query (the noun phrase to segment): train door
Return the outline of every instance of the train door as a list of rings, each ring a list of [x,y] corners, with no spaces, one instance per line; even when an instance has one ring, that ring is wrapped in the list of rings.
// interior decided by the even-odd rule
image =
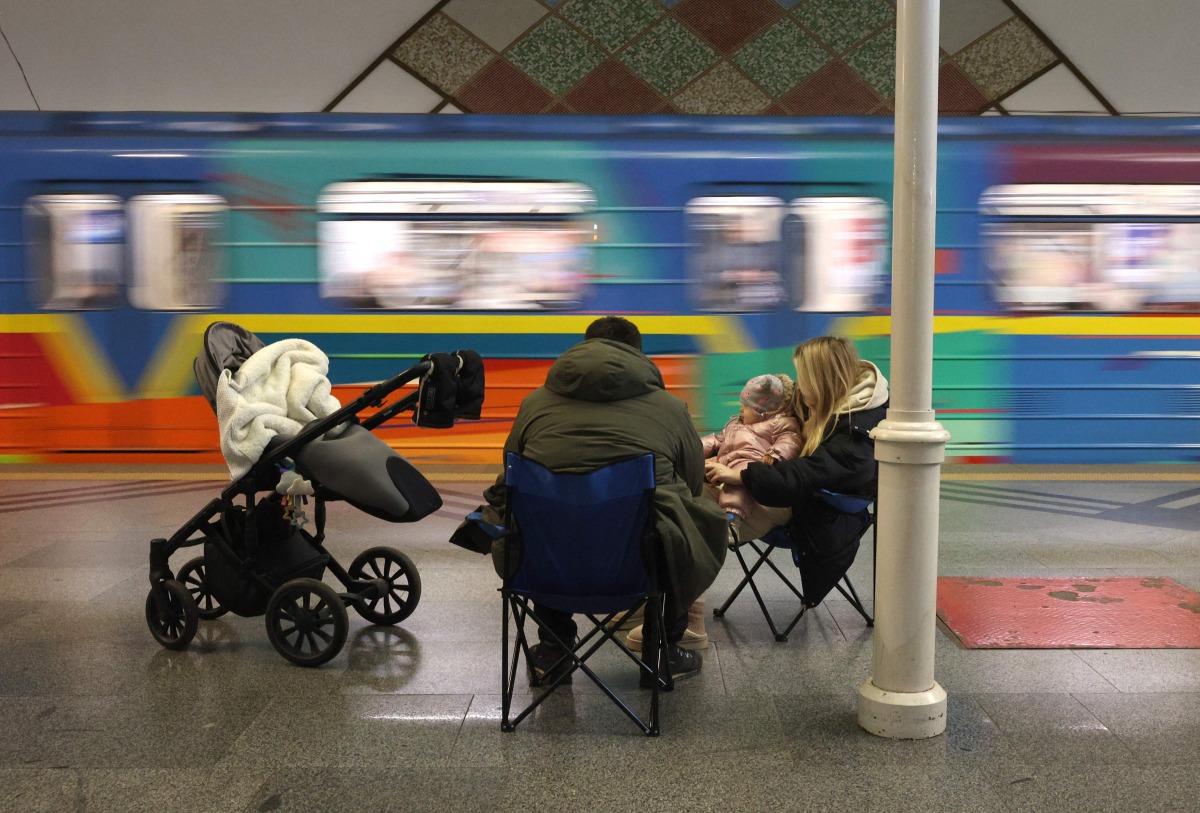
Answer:
[[[791,372],[791,351],[802,339],[832,331],[839,317],[869,312],[885,304],[888,210],[883,200],[856,187],[832,185],[764,185],[710,188],[688,201],[686,213],[689,235],[689,279],[693,308],[735,321],[745,348],[707,353],[703,363],[702,410],[706,426],[715,426],[736,410],[736,398],[747,378],[765,372]]]
[[[184,438],[177,400],[182,393],[164,382],[179,382],[175,371],[164,371],[160,348],[179,312],[213,308],[220,302],[224,203],[218,197],[192,192],[163,192],[143,184],[109,184],[98,191],[69,191],[64,187],[28,197],[23,208],[29,300],[33,309],[51,320],[47,333],[61,395],[45,410],[40,453],[54,459],[70,459],[82,462],[135,462],[160,459],[163,452],[184,451],[192,439]]]

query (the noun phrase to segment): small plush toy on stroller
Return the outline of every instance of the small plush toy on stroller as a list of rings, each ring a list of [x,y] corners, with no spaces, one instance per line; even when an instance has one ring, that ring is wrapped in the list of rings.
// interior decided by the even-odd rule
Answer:
[[[457,418],[478,418],[483,399],[483,362],[473,350],[431,355],[342,407],[330,394],[325,355],[308,342],[294,338],[266,345],[252,333],[230,322],[215,322],[207,328],[194,368],[201,390],[217,414],[224,454],[234,481],[168,539],[154,539],[150,546],[150,590],[144,611],[152,636],[168,650],[188,647],[200,621],[231,612],[241,616],[265,615],[268,638],[282,657],[302,666],[319,666],[339,654],[348,634],[347,604],[373,624],[395,624],[412,614],[421,596],[421,579],[410,557],[388,546],[362,550],[346,569],[324,548],[327,501],[342,500],[377,518],[396,523],[418,521],[442,506],[439,494],[421,474],[371,431],[403,411],[412,411],[417,425],[449,429]],[[203,553],[172,573],[168,558],[179,549],[203,544]],[[418,390],[385,405],[391,393],[416,380]],[[340,593],[321,580],[327,568],[346,590]],[[306,530],[305,508],[312,497],[313,531]],[[380,410],[360,420],[358,415],[370,406]]]

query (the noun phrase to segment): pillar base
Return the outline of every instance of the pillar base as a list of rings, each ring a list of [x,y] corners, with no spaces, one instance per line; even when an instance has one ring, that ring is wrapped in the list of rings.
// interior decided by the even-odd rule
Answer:
[[[863,729],[878,736],[895,739],[923,739],[933,737],[943,733],[946,727],[947,696],[945,690],[935,682],[932,688],[926,691],[913,693],[891,692],[880,689],[869,679],[858,688],[858,723]]]

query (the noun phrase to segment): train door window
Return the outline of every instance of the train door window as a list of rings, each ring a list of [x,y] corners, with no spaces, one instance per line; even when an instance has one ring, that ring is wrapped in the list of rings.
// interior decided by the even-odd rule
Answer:
[[[887,206],[877,198],[828,196],[795,199],[790,203],[784,226],[785,250],[793,294],[792,307],[799,311],[840,312],[867,311],[873,309],[884,286],[886,258]]]
[[[23,214],[28,266],[28,288],[32,301],[40,308],[58,310],[94,310],[114,307],[118,301],[123,273],[124,249],[124,216],[122,202],[114,196],[83,194],[36,195],[25,202]]]
[[[786,294],[780,269],[781,259],[780,229],[783,216],[783,201],[777,198],[766,196],[713,196],[696,198],[687,203],[686,212],[691,245],[689,268],[695,305],[699,310],[722,312],[763,312],[777,309],[785,300]]]
[[[1193,310],[1200,308],[1200,281],[1195,273],[1200,256],[1200,185],[1074,184],[1050,185],[1002,185],[986,190],[979,203],[984,219],[985,254],[997,302],[1011,311],[1091,310],[1096,311]]]
[[[149,310],[195,310],[213,308],[218,304],[223,270],[224,227],[227,205],[223,199],[212,195],[179,193],[134,196],[129,203],[129,223],[132,275],[129,300],[136,307]]]
[[[337,183],[326,188],[318,200],[321,295],[356,307],[394,309],[557,310],[577,308],[583,302],[592,267],[591,246],[596,226],[584,216],[596,206],[593,192],[580,184],[545,182],[399,181]]]

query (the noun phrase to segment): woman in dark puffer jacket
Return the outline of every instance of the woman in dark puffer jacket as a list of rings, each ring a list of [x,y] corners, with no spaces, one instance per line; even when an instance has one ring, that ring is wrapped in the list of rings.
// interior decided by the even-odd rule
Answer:
[[[771,464],[752,463],[739,473],[712,460],[706,464],[706,476],[713,485],[740,484],[762,505],[792,508],[792,518],[787,527],[804,583],[806,602],[815,607],[834,586],[853,562],[866,522],[865,514],[844,514],[817,496],[818,491],[874,498],[877,484],[873,442],[868,433],[885,417],[888,401],[887,380],[873,363],[861,360],[849,340],[829,336],[810,339],[797,347],[793,357],[796,369],[795,412],[802,418],[804,441],[799,457]]]

